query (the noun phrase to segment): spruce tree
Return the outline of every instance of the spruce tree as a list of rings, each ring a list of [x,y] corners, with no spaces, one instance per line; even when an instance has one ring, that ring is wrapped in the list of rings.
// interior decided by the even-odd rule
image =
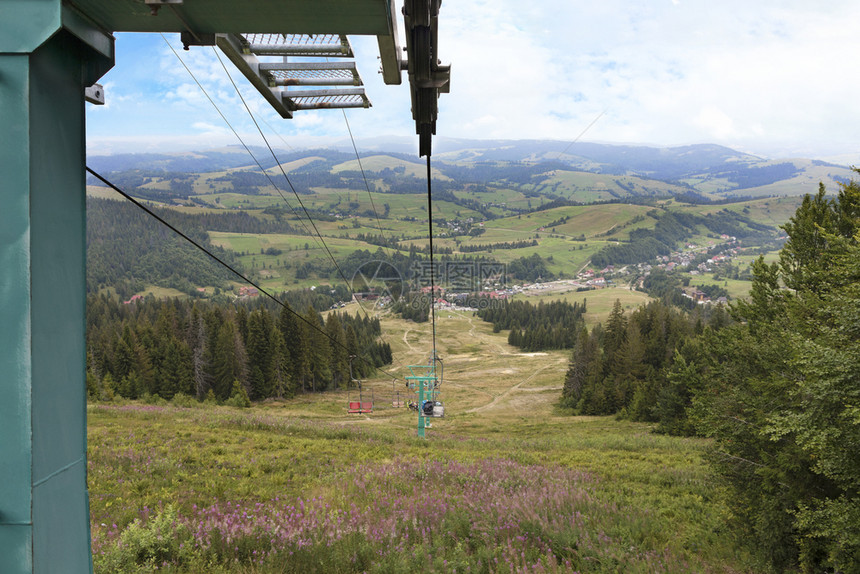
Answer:
[[[755,276],[749,300],[735,304],[733,312],[738,321],[717,331],[706,331],[702,357],[696,368],[676,369],[677,380],[695,391],[692,414],[700,431],[716,440],[714,465],[728,486],[737,531],[747,537],[776,570],[859,572],[860,554],[860,432],[858,398],[860,372],[860,186],[853,182],[842,186],[837,198],[827,197],[823,187],[816,196],[807,196],[785,228],[789,236],[777,265],[758,260],[753,267]]]

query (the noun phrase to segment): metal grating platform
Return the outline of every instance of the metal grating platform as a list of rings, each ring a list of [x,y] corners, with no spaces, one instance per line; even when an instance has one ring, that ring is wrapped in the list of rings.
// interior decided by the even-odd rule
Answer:
[[[354,62],[317,62],[313,63],[286,63],[260,64],[259,69],[261,74],[268,77],[270,87],[281,86],[298,86],[319,85],[342,86],[361,86],[362,82]]]
[[[320,34],[316,35],[300,34],[241,34],[242,43],[250,53],[258,55],[299,55],[307,57],[315,56],[324,57],[354,57],[351,47],[346,36],[334,34]]]
[[[353,58],[352,49],[346,36],[334,34],[216,34],[212,40],[278,112],[283,118],[292,118],[294,111],[339,108],[369,108],[371,104],[365,93],[362,80],[353,61],[328,62],[328,58]],[[189,44],[207,43],[183,34],[183,41]],[[316,90],[295,89],[304,86],[318,86]]]
[[[363,89],[354,89],[352,90],[332,90],[298,91],[285,92],[285,99],[290,101],[295,110],[304,110],[334,108],[360,108],[369,107],[369,103]]]

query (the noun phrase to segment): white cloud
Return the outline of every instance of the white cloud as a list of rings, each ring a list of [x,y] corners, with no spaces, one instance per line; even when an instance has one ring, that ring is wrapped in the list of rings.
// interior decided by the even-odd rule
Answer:
[[[860,50],[860,38],[849,23],[860,19],[860,4],[851,0],[836,0],[820,5],[798,0],[724,1],[689,0],[658,3],[611,0],[595,3],[555,0],[525,3],[508,0],[476,0],[469,2],[444,2],[440,14],[440,60],[452,64],[451,93],[440,98],[437,135],[472,138],[537,138],[572,139],[603,110],[608,110],[583,139],[669,145],[710,142],[734,145],[766,156],[797,152],[818,156],[860,152],[860,128],[853,116],[860,79],[851,69],[852,59]],[[149,36],[148,45],[127,59],[119,56],[117,69],[106,78],[115,94],[142,96],[135,104],[116,98],[114,108],[91,112],[90,138],[109,137],[117,128],[128,134],[182,136],[196,121],[218,125],[222,121],[159,36]],[[379,135],[414,135],[407,85],[385,86],[379,76],[375,38],[351,37],[373,108],[347,112],[357,141]],[[255,114],[263,114],[285,138],[347,137],[340,111],[298,112],[293,120],[283,121],[228,63],[234,78]],[[255,129],[210,47],[178,52],[239,131],[252,134]],[[145,42],[120,35],[116,48]]]
[[[715,140],[724,140],[738,137],[739,133],[735,127],[734,122],[723,110],[712,106],[707,106],[700,111],[693,120],[694,125],[703,129],[705,133]]]

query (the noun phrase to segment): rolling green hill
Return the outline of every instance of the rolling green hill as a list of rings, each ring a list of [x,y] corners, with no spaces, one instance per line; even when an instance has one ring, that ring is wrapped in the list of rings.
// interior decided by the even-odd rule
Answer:
[[[720,234],[739,237],[728,273],[704,267],[695,282],[717,281],[735,294],[744,294],[746,285],[728,285],[747,270],[754,253],[777,249],[778,227],[794,213],[802,193],[815,190],[821,180],[831,189],[852,173],[847,168],[814,160],[766,160],[717,146],[692,146],[663,149],[578,143],[560,155],[555,142],[448,142],[441,143],[433,174],[433,215],[436,252],[449,257],[478,257],[506,264],[539,256],[551,278],[573,278],[595,260],[594,271],[599,273],[607,261],[636,266],[614,280],[625,283],[634,281],[642,266],[668,263],[654,258],[657,254],[699,264],[721,243]],[[206,230],[212,243],[234,254],[246,273],[273,291],[343,282],[304,214],[306,208],[337,261],[350,256],[369,257],[382,246],[384,257],[420,258],[428,245],[425,165],[399,153],[373,153],[361,158],[369,192],[354,155],[336,150],[297,151],[277,154],[289,183],[270,156],[262,174],[249,158],[231,149],[197,153],[91,158],[116,183],[133,194],[188,217],[240,213],[261,226],[207,227],[207,220],[192,224]],[[141,275],[130,262],[110,262],[111,276],[142,287],[212,286],[212,278],[202,279],[154,265]],[[686,229],[655,235],[667,212],[687,219]],[[90,186],[92,197],[109,197],[102,187]],[[134,239],[105,238],[111,241],[130,241]],[[746,197],[732,202],[733,194]]]

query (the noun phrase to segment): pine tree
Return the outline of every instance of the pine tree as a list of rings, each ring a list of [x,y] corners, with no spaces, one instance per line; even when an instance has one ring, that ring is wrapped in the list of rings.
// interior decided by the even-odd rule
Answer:
[[[330,338],[337,342],[330,345],[330,370],[334,388],[345,388],[350,379],[349,364],[349,359],[346,348],[346,335],[339,317],[337,313],[329,313],[326,323],[326,332]]]
[[[323,322],[319,314],[310,304],[305,313],[305,335],[308,342],[307,351],[309,362],[309,374],[311,378],[311,386],[314,391],[326,389],[331,379],[331,374],[329,362],[330,346],[329,341],[325,334]]]
[[[234,380],[242,381],[245,366],[241,364],[242,356],[237,345],[240,341],[236,328],[232,321],[228,320],[223,323],[219,329],[215,345],[213,364],[213,388],[216,396],[221,400],[225,400],[231,396]]]
[[[761,259],[754,264],[755,277],[749,300],[735,305],[733,312],[738,322],[716,331],[706,329],[702,357],[696,365],[676,369],[677,382],[694,391],[692,414],[701,432],[714,438],[718,457],[712,462],[729,488],[736,529],[750,539],[776,570],[831,571],[857,572],[860,556],[860,431],[857,400],[860,383],[860,331],[857,319],[860,315],[860,186],[854,182],[843,186],[837,199],[826,198],[823,187],[815,197],[807,196],[793,218],[784,227],[789,236],[777,265],[768,265]]]
[[[292,379],[290,355],[283,336],[280,329],[274,329],[272,336],[273,351],[272,366],[272,387],[273,396],[279,398],[287,398],[292,396],[295,392],[295,387]]]
[[[271,338],[274,327],[269,312],[261,308],[251,313],[247,320],[247,353],[250,377],[251,399],[258,400],[271,396],[273,391],[273,347]]]
[[[297,318],[293,312],[285,307],[281,312],[279,319],[279,327],[284,338],[286,348],[289,352],[291,373],[291,379],[298,389],[304,392],[306,383],[310,370],[307,349],[308,344],[303,323]]]
[[[568,370],[565,379],[563,393],[563,402],[566,406],[575,407],[580,401],[586,381],[586,377],[589,364],[597,357],[598,349],[596,340],[589,335],[587,328],[583,326],[580,331],[570,358]]]
[[[608,375],[611,371],[611,367],[615,359],[615,355],[622,351],[627,341],[627,321],[620,300],[616,299],[607,321],[606,331],[605,332],[603,346],[605,356],[604,365],[604,372]]]

